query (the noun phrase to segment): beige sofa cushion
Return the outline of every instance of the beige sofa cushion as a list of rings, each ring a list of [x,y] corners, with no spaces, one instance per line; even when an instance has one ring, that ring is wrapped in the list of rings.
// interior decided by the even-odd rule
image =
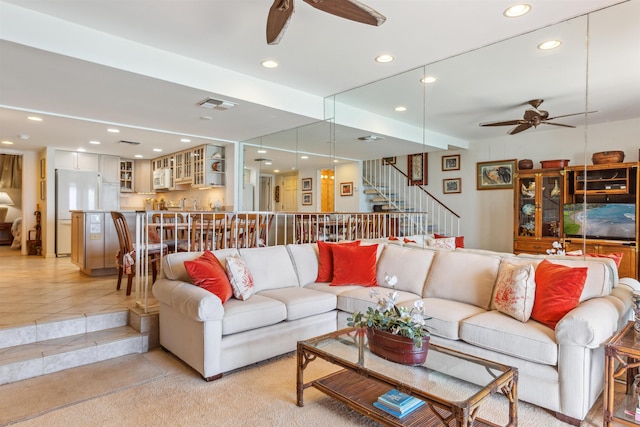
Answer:
[[[313,243],[309,243],[305,244],[294,244],[286,245],[297,273],[298,279],[301,286],[305,286],[311,283],[314,283],[318,274],[318,267],[319,257],[317,244]]]
[[[426,322],[429,331],[434,335],[454,340],[460,340],[459,336],[460,322],[465,319],[485,312],[483,308],[470,304],[438,298],[423,298],[425,316],[427,317]]]
[[[466,342],[487,349],[533,362],[557,366],[558,358],[558,346],[555,340],[554,331],[535,321],[521,322],[495,310],[467,318],[460,323],[460,338]]]
[[[254,294],[264,290],[299,286],[298,279],[296,272],[286,247],[284,246],[270,246],[272,247],[248,248],[244,248],[239,250],[241,256],[245,262],[254,279]]]
[[[421,296],[428,273],[436,253],[437,252],[418,249],[413,249],[397,245],[389,244],[383,251],[377,264],[377,281],[380,286],[387,287],[385,280],[385,274],[393,275],[397,276],[398,280],[395,289],[414,293],[417,296]]]
[[[336,309],[337,299],[335,295],[300,287],[289,287],[280,289],[262,291],[260,295],[275,299],[285,304],[287,315],[287,320],[294,320],[334,310]]]
[[[501,258],[497,256],[476,254],[468,252],[448,251],[438,251],[436,255],[422,296],[440,298],[472,304],[485,309],[489,309],[494,285],[497,277]]]
[[[233,298],[229,299],[224,305],[224,316],[222,320],[222,335],[228,335],[278,323],[286,319],[287,313],[285,304],[280,301],[261,295],[253,295],[247,300],[243,301]]]
[[[393,292],[389,289],[380,287],[355,287],[357,288],[338,294],[337,308],[348,313],[354,313],[355,311],[366,312],[368,307],[377,307],[377,298],[369,296],[372,289],[377,289],[380,293],[380,297],[387,297],[387,292]],[[419,299],[419,295],[404,291],[396,291],[399,293],[395,304],[412,305],[415,300]]]

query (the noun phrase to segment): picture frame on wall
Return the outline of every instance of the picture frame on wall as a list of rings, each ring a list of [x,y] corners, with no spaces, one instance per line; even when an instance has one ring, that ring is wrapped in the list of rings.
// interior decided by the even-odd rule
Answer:
[[[40,179],[45,179],[46,175],[46,158],[45,160],[44,158],[40,160]]]
[[[340,195],[343,196],[353,196],[353,182],[341,182],[340,185]]]
[[[280,202],[280,186],[278,185],[276,186],[275,187],[274,196],[274,200],[276,203]]]
[[[451,155],[447,156],[442,156],[442,171],[447,171],[460,170],[460,155]]]
[[[396,163],[396,157],[386,157],[382,158],[382,165],[395,165]]]
[[[302,193],[302,205],[312,205],[312,193]]]
[[[44,201],[45,199],[46,201],[46,181],[42,180],[41,182],[40,180],[40,200]]]
[[[312,178],[303,178],[302,181],[302,191],[312,191]]]
[[[408,155],[408,177],[409,185],[428,185],[428,153],[419,153],[417,154]]]
[[[443,179],[443,194],[446,194],[461,193],[461,178],[456,178],[452,179]]]
[[[478,162],[476,174],[478,190],[511,189],[513,188],[516,163],[516,159],[509,159],[511,160],[506,160],[483,162]]]

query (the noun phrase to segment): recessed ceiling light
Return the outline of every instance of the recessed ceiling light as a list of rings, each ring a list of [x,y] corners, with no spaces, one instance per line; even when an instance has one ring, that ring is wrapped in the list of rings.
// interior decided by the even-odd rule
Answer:
[[[531,6],[527,4],[517,4],[506,9],[503,13],[504,16],[510,18],[523,16],[531,10]]]
[[[108,128],[107,131],[111,133],[118,133],[120,132],[119,129],[112,128]]]
[[[86,149],[82,148],[79,148],[75,151],[80,152],[86,152]]]
[[[135,158],[143,158],[143,155],[139,154],[134,155]]]
[[[310,157],[306,155],[303,155],[299,158],[303,159],[307,159]]]
[[[338,159],[334,159],[333,161],[334,163],[338,163],[340,161]]]
[[[426,76],[420,80],[423,83],[433,83],[437,81],[437,78],[433,76]]]
[[[278,173],[281,171],[278,169],[274,169],[274,173]]]
[[[187,138],[182,138],[181,137],[180,142],[184,143],[188,143],[192,141],[191,140]]]
[[[537,46],[539,50],[550,50],[559,47],[562,43],[561,41],[557,40],[550,40],[542,43]]]
[[[161,152],[164,151],[160,148],[154,148],[153,151],[156,152]]]
[[[406,107],[402,106],[398,106],[397,108],[396,106],[394,110],[397,112],[402,112],[406,111]]]
[[[12,145],[15,144],[11,141],[8,140],[4,140],[0,142],[3,144],[8,145]]]
[[[212,117],[210,116],[200,116],[200,119],[203,120],[212,120]]]
[[[395,59],[392,55],[384,54],[382,55],[380,55],[375,58],[375,61],[379,63],[387,63],[391,62]]]
[[[272,165],[272,162],[271,161],[267,161],[263,164],[268,165]]]
[[[265,60],[261,62],[261,65],[266,68],[274,68],[278,67],[279,63],[274,60]]]
[[[267,152],[267,150],[261,149],[257,150],[257,153],[262,154],[268,153]]]
[[[27,118],[28,120],[40,122],[44,120],[43,119],[39,117],[35,116],[28,116]]]
[[[101,143],[100,141],[92,140],[88,142],[91,144],[96,145],[102,144]]]

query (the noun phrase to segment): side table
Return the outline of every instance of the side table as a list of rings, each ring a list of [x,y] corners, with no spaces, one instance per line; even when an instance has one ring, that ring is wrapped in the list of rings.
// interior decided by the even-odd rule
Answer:
[[[640,365],[640,333],[637,339],[634,329],[634,321],[631,321],[623,328],[606,344],[605,353],[604,408],[604,427],[613,426],[614,422],[629,426],[640,426],[640,421],[635,421],[635,416],[625,413],[625,409],[634,413],[638,402],[633,402],[631,386]],[[615,380],[622,377],[626,372],[626,384],[625,395],[616,409],[615,400]]]
[[[0,245],[9,245],[11,244],[13,240],[13,236],[11,232],[11,228],[12,224],[11,222],[3,222],[1,223],[0,224]]]

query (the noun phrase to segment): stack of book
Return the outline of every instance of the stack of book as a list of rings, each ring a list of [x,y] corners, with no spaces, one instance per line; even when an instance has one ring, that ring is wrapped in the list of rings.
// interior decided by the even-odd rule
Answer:
[[[416,410],[425,403],[424,401],[415,397],[399,391],[395,389],[390,390],[390,391],[379,396],[377,401],[373,403],[374,406],[396,417],[401,418]]]

